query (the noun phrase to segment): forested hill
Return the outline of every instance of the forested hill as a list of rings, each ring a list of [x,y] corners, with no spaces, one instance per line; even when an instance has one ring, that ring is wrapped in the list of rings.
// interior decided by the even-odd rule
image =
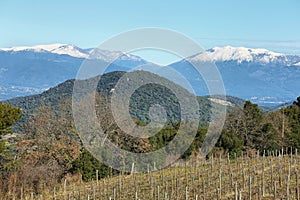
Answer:
[[[75,79],[70,79],[40,94],[14,98],[9,100],[7,100],[7,102],[15,106],[23,109],[23,111],[27,112],[31,112],[35,109],[43,105],[48,105],[55,106],[65,100],[68,99],[72,98],[73,87],[74,85]],[[117,80],[126,72],[112,72],[102,76],[101,80],[101,84],[98,85],[98,91],[107,90],[115,85]],[[100,77],[95,77],[98,78]]]
[[[151,105],[156,104],[162,104],[168,112],[169,121],[170,120],[178,119],[180,109],[178,101],[173,93],[165,87],[155,84],[146,84],[138,89],[131,97],[130,106],[130,113],[132,117],[142,121],[149,120],[148,112]],[[24,115],[23,120],[27,118],[30,115],[35,115],[41,106],[50,106],[52,111],[58,113],[61,109],[62,105],[66,111],[70,113],[71,111],[72,93],[75,80],[71,79],[52,88],[40,94],[23,97],[14,98],[7,101],[9,104],[22,109]],[[119,72],[112,72],[105,74],[100,77],[95,77],[91,79],[81,80],[84,84],[88,84],[95,79],[100,79],[97,89],[97,95],[109,97],[112,95],[111,91],[115,86],[118,81],[126,72],[117,71]],[[210,113],[209,112],[213,102],[208,99],[219,99],[224,100],[224,97],[216,96],[207,96],[205,97],[197,97],[199,104],[202,122],[208,122]],[[231,106],[238,105],[243,105],[244,101],[234,97],[229,97],[227,100]],[[179,85],[175,85],[179,92],[183,94],[189,92]],[[150,72],[141,71],[139,76],[148,76]],[[161,79],[169,84],[174,84],[166,79],[162,78]],[[157,75],[152,74],[150,75],[158,77]]]

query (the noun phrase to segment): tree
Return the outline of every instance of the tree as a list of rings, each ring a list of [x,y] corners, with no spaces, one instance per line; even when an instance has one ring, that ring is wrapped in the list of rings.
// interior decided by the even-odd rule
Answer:
[[[0,101],[0,140],[3,135],[3,134],[11,132],[11,127],[21,116],[21,111],[19,108],[15,108],[8,104],[4,104]],[[0,183],[0,187],[1,189],[4,181],[7,177],[8,173],[8,171],[14,168],[15,164],[10,157],[10,153],[8,149],[7,148],[8,144],[1,140],[0,141],[0,176],[1,178]]]
[[[289,130],[287,136],[290,144],[289,145],[295,148],[300,148],[300,97],[298,97],[296,101],[290,106],[285,109],[285,114],[288,118],[288,122]]]
[[[68,111],[67,105],[63,101],[55,107],[48,105],[44,105],[38,108],[30,119],[28,119],[22,128],[23,133],[20,137],[21,140],[17,144],[18,157],[20,157],[22,164],[17,174],[18,176],[17,187],[25,185],[32,189],[36,193],[42,191],[45,187],[52,188],[64,178],[70,168],[72,163],[80,154],[80,142],[71,122],[71,115]]]
[[[249,101],[246,101],[243,108],[242,117],[242,130],[241,130],[244,137],[244,145],[249,147],[251,148],[255,148],[255,140],[260,134],[261,127],[262,115],[257,104],[253,104]]]
[[[293,103],[296,104],[299,108],[300,106],[300,96],[296,99],[298,100]]]
[[[219,146],[230,152],[239,152],[242,150],[252,149],[265,150],[271,150],[278,149],[280,145],[280,141],[278,137],[278,128],[276,129],[274,125],[275,121],[273,122],[274,116],[266,116],[262,114],[257,104],[252,104],[250,101],[246,101],[242,109],[240,110],[235,109],[229,113],[221,136],[219,142]]]
[[[0,104],[0,136],[11,131],[11,127],[19,118],[20,120],[21,114],[21,109],[12,107],[12,106],[8,104],[3,104],[1,101]]]
[[[256,149],[258,149],[262,151],[265,150],[275,150],[280,148],[279,141],[279,134],[276,130],[272,124],[267,122],[268,123],[263,124],[261,130],[260,136],[257,137],[255,141],[256,141]]]
[[[243,142],[243,146],[247,148],[254,148],[255,146],[254,142],[256,136],[257,137],[258,136],[260,132],[261,126],[262,115],[257,104],[253,104],[249,101],[246,101],[242,109],[234,108],[228,115],[226,120],[225,127],[226,131],[223,131],[224,137],[228,137],[226,135],[236,136],[240,138]]]
[[[238,156],[239,155],[242,153],[243,147],[243,142],[244,144],[243,138],[238,136],[234,130],[230,130],[224,129],[222,132],[222,133],[217,144],[218,147],[222,147],[225,151],[229,152],[231,156],[233,156],[235,152]]]
[[[82,148],[80,156],[72,163],[72,168],[69,170],[73,173],[81,172],[80,173],[84,181],[89,181],[93,179],[95,180],[96,178],[96,170],[98,170],[99,174],[99,178],[103,178],[108,176],[110,172],[109,167],[108,167],[104,165],[99,161],[95,158],[94,158],[90,152],[83,148]]]

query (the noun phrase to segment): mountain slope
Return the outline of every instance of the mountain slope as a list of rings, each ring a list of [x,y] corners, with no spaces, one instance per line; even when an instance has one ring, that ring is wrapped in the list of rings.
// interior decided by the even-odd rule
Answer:
[[[180,107],[176,96],[167,88],[157,84],[147,84],[135,90],[130,100],[130,113],[133,118],[143,121],[149,121],[149,106],[157,104],[163,105],[167,111],[168,116],[168,120],[175,120],[179,121],[180,115]],[[36,113],[38,108],[45,105],[52,107],[52,112],[60,112],[59,108],[61,104],[65,104],[69,110],[71,110],[72,96],[75,79],[70,79],[40,94],[14,98],[6,101],[10,104],[16,107],[22,108],[26,120],[29,115]],[[98,84],[96,96],[105,97],[105,101],[101,103],[101,110],[104,106],[111,101],[109,99],[112,94],[112,90],[115,86],[120,78],[126,73],[124,72],[116,71],[102,75]],[[178,89],[177,93],[185,97],[190,94],[188,91],[164,78],[149,72],[141,71],[137,71],[140,77],[149,76],[159,77],[161,80],[173,85]],[[200,104],[201,112],[203,115],[201,119],[204,120],[209,120],[209,111],[211,107],[211,102],[205,97],[197,97]],[[80,84],[87,85],[100,76],[84,80],[80,80]],[[90,95],[89,90],[81,96]]]
[[[197,95],[208,95],[208,90],[202,77],[193,67],[190,62],[203,63],[207,62],[215,63],[222,77],[227,95],[235,96],[243,99],[247,99],[259,104],[268,106],[290,101],[300,95],[300,92],[297,86],[300,84],[300,68],[296,65],[300,60],[300,56],[291,56],[273,52],[263,49],[252,49],[241,47],[230,47],[228,46],[223,48],[217,47],[190,57],[176,63],[171,64],[170,67],[172,67],[178,71],[191,82]]]

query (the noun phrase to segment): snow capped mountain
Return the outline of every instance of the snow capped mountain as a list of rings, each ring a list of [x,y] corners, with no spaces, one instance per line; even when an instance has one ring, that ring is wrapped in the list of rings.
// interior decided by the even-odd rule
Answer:
[[[42,52],[48,52],[63,55],[61,54],[69,55],[75,57],[82,58],[86,58],[89,56],[83,50],[73,45],[65,44],[60,44],[59,43],[55,44],[42,45],[30,46],[13,47],[7,48],[0,48],[0,50],[10,52],[30,51],[37,52],[37,53]]]
[[[238,47],[226,46],[224,47],[216,47],[190,57],[186,59],[191,61],[214,62],[223,62],[234,61],[238,63],[248,62],[254,62],[264,64],[271,64],[269,63],[278,64],[284,64],[288,66],[296,64],[294,59],[290,59],[290,56],[280,53],[270,51],[266,49],[258,48],[252,48]],[[299,57],[298,57],[297,61],[300,61]]]
[[[38,93],[56,85],[69,79],[75,78],[78,70],[85,59],[95,59],[96,62],[109,64],[105,72],[116,71],[127,71],[144,65],[151,64],[147,61],[137,56],[119,51],[108,51],[95,48],[86,49],[82,49],[76,46],[68,44],[49,44],[45,45],[28,46],[5,48],[0,48],[0,100],[6,99],[18,96],[28,95]],[[99,74],[93,74],[94,77]]]
[[[275,63],[276,64],[284,64],[288,66],[300,66],[300,61],[299,57],[291,56],[280,53],[270,51],[266,49],[260,48],[254,48],[238,47],[227,46],[223,47],[216,47],[187,58],[185,59],[191,61],[214,62],[223,62],[234,61],[238,63],[249,62],[255,62],[263,64]],[[93,59],[97,59],[102,60],[106,62],[112,62],[117,59],[125,61],[130,60],[139,61],[143,61],[142,58],[131,54],[119,51],[112,51],[104,50],[96,48],[82,49],[76,46],[68,44],[63,44],[57,43],[55,44],[41,45],[29,46],[25,46],[5,48],[0,48],[0,51],[12,52],[33,51],[31,52],[41,53],[46,52],[61,55],[68,55],[76,58]]]
[[[112,62],[117,59],[118,60],[128,60],[143,61],[143,59],[137,56],[129,54],[124,52],[118,51],[112,51],[104,50],[96,48],[82,49],[76,46],[68,44],[62,44],[59,43],[55,44],[42,45],[28,46],[13,47],[7,48],[0,48],[0,51],[12,52],[33,51],[31,52],[42,53],[50,53],[62,55],[68,55],[77,58],[98,59],[107,62]]]
[[[216,47],[187,58],[176,63],[169,65],[176,70],[190,82],[195,92],[199,95],[204,95],[209,93],[203,78],[193,67],[190,62],[214,62],[220,73],[224,84],[227,95],[235,96],[241,98],[250,100],[261,105],[268,105],[277,104],[290,101],[298,97],[300,94],[299,88],[296,86],[300,84],[300,56],[294,55],[287,55],[270,51],[265,49],[254,49],[242,47],[236,47],[227,46],[223,47]]]
[[[81,58],[86,58],[88,57],[86,53],[81,49],[73,45],[62,44],[64,45],[59,45],[56,47],[50,50],[51,53],[62,54],[70,55],[71,56]]]

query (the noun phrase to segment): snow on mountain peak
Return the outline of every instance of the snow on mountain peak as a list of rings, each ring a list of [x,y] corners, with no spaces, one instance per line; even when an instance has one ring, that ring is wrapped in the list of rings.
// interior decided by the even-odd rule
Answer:
[[[295,66],[299,66],[300,68],[300,62],[293,64]]]
[[[49,52],[51,53],[63,55],[63,54],[68,55],[73,57],[82,58],[97,59],[101,59],[107,62],[111,62],[115,60],[115,59],[122,60],[128,60],[143,61],[143,59],[137,56],[127,53],[119,51],[112,51],[104,50],[96,48],[86,49],[82,49],[76,46],[68,44],[63,44],[58,43],[54,44],[41,45],[29,46],[24,46],[5,48],[0,48],[0,50],[10,52],[29,51],[33,51],[38,53],[41,52]]]
[[[280,58],[280,60],[287,60],[285,55],[280,53],[273,52],[266,49],[258,48],[254,49],[243,47],[238,47],[227,46],[223,47],[215,47],[206,51],[200,53],[189,58],[190,60],[195,61],[211,62],[215,62],[222,61],[220,62],[229,61],[237,61],[238,63],[247,62],[254,62],[252,61],[264,63],[277,62],[277,59]]]
[[[86,53],[81,49],[73,45],[63,44],[61,45],[60,45],[55,48],[53,48],[50,52],[58,54],[65,54],[75,57],[83,58],[87,58],[88,56],[88,54]]]
[[[1,48],[1,50],[6,51],[18,51],[33,50],[40,51],[42,50],[46,51],[50,51],[52,50],[60,47],[65,45],[67,44],[61,44],[57,43],[57,44],[40,45],[30,46],[22,46],[6,48]]]
[[[249,62],[257,62],[262,64],[275,63],[283,63],[289,66],[300,66],[300,61],[299,57],[295,57],[287,56],[283,54],[270,51],[266,49],[260,48],[254,48],[238,47],[227,46],[223,47],[216,47],[187,58],[186,59],[191,61],[212,62],[219,62],[234,61],[238,63]],[[127,61],[132,60],[140,62],[145,62],[142,58],[125,52],[119,51],[110,51],[96,48],[86,49],[82,49],[74,45],[57,43],[55,44],[40,45],[30,46],[24,46],[5,48],[0,48],[0,51],[14,52],[25,51],[32,51],[37,53],[41,53],[46,52],[63,55],[67,55],[78,58],[91,59],[99,59],[103,60],[107,62],[112,62],[117,59],[118,60]]]
[[[1,48],[0,50],[5,51],[12,51],[16,52],[21,51],[29,51],[42,52],[44,51],[59,54],[64,54],[69,55],[74,57],[87,58],[88,56],[87,54],[83,52],[83,50],[73,45],[56,43],[56,44],[41,45],[29,46],[24,46],[5,48]]]
[[[87,58],[94,59],[99,59],[103,60],[107,62],[112,62],[116,59],[121,60],[130,60],[141,61],[143,60],[141,57],[130,54],[125,52],[119,51],[113,51],[105,50],[97,48],[93,49],[92,48],[89,52],[89,57]]]

